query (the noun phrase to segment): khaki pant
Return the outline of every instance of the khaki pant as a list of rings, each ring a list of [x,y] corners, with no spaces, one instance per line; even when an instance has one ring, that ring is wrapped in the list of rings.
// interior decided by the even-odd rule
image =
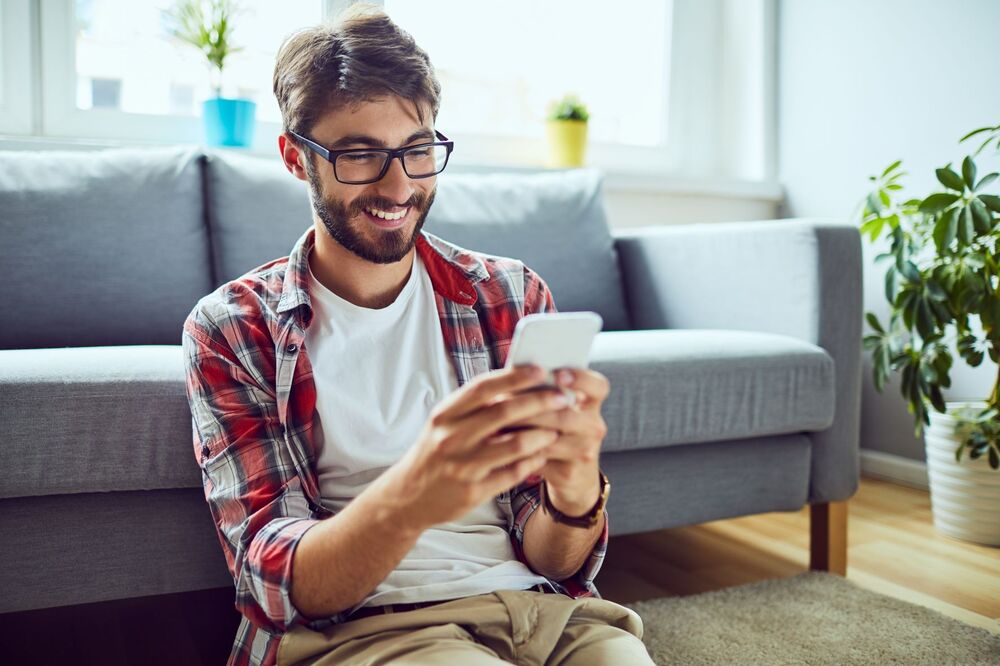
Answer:
[[[633,610],[603,599],[593,598],[573,599],[565,595],[527,590],[502,590],[449,601],[428,607],[399,613],[369,616],[332,626],[320,632],[298,626],[283,636],[278,647],[277,662],[279,666],[305,665],[328,666],[341,664],[355,666],[436,664],[491,665],[510,663],[525,665],[559,664],[585,666],[607,664],[625,666],[653,664],[641,640],[643,630],[641,619]]]

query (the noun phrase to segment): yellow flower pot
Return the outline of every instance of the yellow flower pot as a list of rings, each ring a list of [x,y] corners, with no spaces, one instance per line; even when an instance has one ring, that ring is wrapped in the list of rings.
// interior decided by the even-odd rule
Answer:
[[[547,120],[548,154],[547,167],[583,167],[585,157],[587,137],[587,121],[579,120]]]

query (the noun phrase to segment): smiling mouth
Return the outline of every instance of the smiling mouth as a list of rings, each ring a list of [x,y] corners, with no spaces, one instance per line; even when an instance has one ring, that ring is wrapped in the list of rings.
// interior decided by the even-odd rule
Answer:
[[[401,227],[407,222],[412,207],[399,208],[398,210],[387,211],[382,209],[366,207],[364,213],[368,220],[376,226],[384,228],[389,228],[393,229]]]

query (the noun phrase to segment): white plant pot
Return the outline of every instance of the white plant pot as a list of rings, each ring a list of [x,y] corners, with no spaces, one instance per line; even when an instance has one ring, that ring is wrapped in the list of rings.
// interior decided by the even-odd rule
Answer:
[[[947,414],[942,414],[931,408],[929,414],[930,423],[924,434],[934,527],[942,533],[958,539],[991,546],[1000,546],[1000,471],[991,468],[985,455],[975,460],[970,459],[966,448],[959,463],[955,461],[955,452],[961,438],[954,432],[958,421],[951,415],[958,411],[978,411],[986,407],[985,401],[974,402],[946,402]]]

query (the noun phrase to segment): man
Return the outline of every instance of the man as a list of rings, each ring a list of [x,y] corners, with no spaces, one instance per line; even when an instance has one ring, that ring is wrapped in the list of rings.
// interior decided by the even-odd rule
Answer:
[[[427,55],[384,14],[371,8],[353,11],[337,24],[305,29],[286,40],[277,57],[273,85],[285,126],[278,145],[290,174],[309,183],[314,223],[287,256],[253,270],[201,299],[184,323],[183,340],[196,453],[208,500],[236,587],[236,607],[244,614],[229,664],[477,663],[651,663],[641,641],[641,620],[633,611],[600,598],[593,582],[607,548],[607,481],[597,463],[606,427],[599,410],[610,388],[604,375],[588,370],[570,371],[566,389],[545,388],[538,368],[502,369],[515,323],[524,314],[556,311],[544,280],[518,261],[466,251],[421,231],[453,144],[434,127],[441,91]]]

